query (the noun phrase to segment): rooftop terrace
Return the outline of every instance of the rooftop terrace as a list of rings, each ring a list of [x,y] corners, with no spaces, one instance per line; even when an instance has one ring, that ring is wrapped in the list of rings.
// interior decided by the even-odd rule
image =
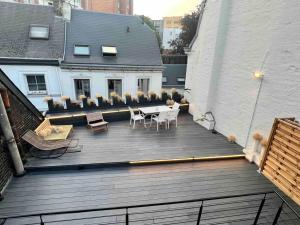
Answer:
[[[108,132],[104,132],[96,134],[91,133],[85,126],[75,127],[71,138],[78,139],[81,152],[68,153],[57,159],[46,159],[30,158],[26,165],[26,169],[35,169],[49,167],[72,167],[95,164],[115,164],[134,162],[160,160],[187,159],[201,157],[229,156],[242,154],[242,147],[233,143],[229,143],[223,135],[219,134],[214,134],[195,123],[190,115],[184,114],[178,118],[178,127],[171,125],[170,130],[166,130],[162,127],[158,133],[154,125],[150,128],[145,129],[142,124],[137,124],[136,130],[131,128],[128,121],[113,122],[109,124]]]

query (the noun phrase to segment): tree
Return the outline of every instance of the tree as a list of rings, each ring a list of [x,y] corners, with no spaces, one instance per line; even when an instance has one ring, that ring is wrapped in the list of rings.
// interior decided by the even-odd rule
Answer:
[[[141,16],[140,17],[144,23],[148,25],[150,29],[154,31],[159,45],[160,50],[162,51],[162,42],[159,32],[155,27],[154,23],[152,19],[146,16],[143,15]]]
[[[172,53],[175,54],[185,54],[184,52],[184,48],[189,46],[189,45],[193,39],[197,31],[198,22],[201,15],[203,14],[205,6],[206,0],[204,0],[201,4],[197,6],[197,9],[190,14],[185,15],[182,19],[181,21],[182,27],[182,31],[177,38],[169,42],[169,43],[172,48]]]

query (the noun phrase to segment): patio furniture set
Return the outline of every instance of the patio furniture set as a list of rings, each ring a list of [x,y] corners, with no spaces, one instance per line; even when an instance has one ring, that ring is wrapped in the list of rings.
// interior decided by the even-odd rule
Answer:
[[[152,126],[153,121],[156,122],[157,132],[159,129],[159,125],[164,124],[166,130],[170,128],[170,123],[174,121],[175,121],[176,126],[177,128],[177,119],[180,109],[179,110],[180,104],[176,102],[175,102],[172,108],[171,108],[167,106],[162,106],[146,107],[138,108],[139,112],[138,114],[135,114],[132,108],[128,106],[130,113],[131,117],[130,120],[130,124],[131,126],[133,120],[133,130],[135,127],[136,121],[140,121],[140,122],[144,121],[143,122],[145,129],[149,123],[150,127]],[[146,122],[147,118],[150,118],[150,122]]]
[[[78,140],[74,139],[67,139],[73,129],[73,125],[52,125],[47,117],[34,131],[30,130],[25,133],[21,138],[32,146],[32,147],[30,152],[32,156],[40,158],[56,158],[60,157],[66,153],[69,148],[76,148],[78,145]],[[136,121],[144,121],[144,125],[146,128],[148,124],[151,126],[154,120],[157,125],[157,132],[159,129],[159,125],[165,124],[165,129],[169,129],[171,121],[175,121],[176,126],[177,128],[177,118],[180,110],[179,108],[180,104],[175,103],[172,108],[165,106],[159,106],[138,108],[139,112],[138,114],[135,114],[132,108],[130,106],[129,109],[131,118],[130,119],[130,126],[133,121],[133,128],[135,128]],[[95,112],[93,113],[89,113],[86,115],[87,123],[87,127],[94,133],[99,131],[108,130],[108,122],[105,121],[101,112]],[[40,155],[36,154],[36,150],[43,152],[44,153]],[[146,118],[150,118],[150,122],[146,122]]]

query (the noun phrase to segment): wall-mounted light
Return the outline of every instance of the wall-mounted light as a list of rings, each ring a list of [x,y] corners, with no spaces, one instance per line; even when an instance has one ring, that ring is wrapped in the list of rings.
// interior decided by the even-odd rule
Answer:
[[[256,71],[256,73],[255,71],[253,75],[254,77],[254,78],[258,79],[262,79],[264,76],[264,74],[260,71]]]

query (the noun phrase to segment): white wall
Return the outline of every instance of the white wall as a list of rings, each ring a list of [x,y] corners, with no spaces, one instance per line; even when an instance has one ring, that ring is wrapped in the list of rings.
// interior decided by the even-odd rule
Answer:
[[[59,74],[58,67],[52,66],[35,66],[13,65],[0,65],[0,67],[4,72],[12,81],[22,92],[23,94],[27,96],[30,101],[41,111],[48,110],[47,104],[43,101],[45,96],[52,96],[55,100],[60,98],[61,94],[61,90],[59,78]],[[29,94],[29,92],[26,78],[26,74],[44,74],[45,76],[46,86],[47,90],[47,94],[43,95],[37,95]]]
[[[179,28],[163,28],[163,32],[162,37],[163,35],[162,45],[164,49],[169,49],[171,48],[169,44],[169,41],[171,41],[177,38],[181,32],[183,30]]]
[[[138,88],[137,83],[139,78],[149,78],[150,80],[149,90],[155,92],[159,94],[161,90],[162,82],[162,72],[155,72],[143,71],[139,72],[131,71],[125,72],[127,71],[109,71],[93,70],[89,71],[85,70],[75,70],[61,69],[60,76],[61,74],[62,90],[62,94],[70,97],[74,100],[76,97],[74,83],[74,79],[90,79],[91,89],[91,98],[94,98],[97,93],[106,98],[108,97],[108,92],[107,79],[122,79],[122,90],[123,98],[125,93],[130,93],[135,96]]]
[[[275,0],[263,1],[259,0],[245,1],[236,0],[228,1],[216,1],[208,0],[208,2],[199,33],[188,59],[186,88],[192,88],[191,96],[187,96],[191,102],[191,111],[195,118],[201,113],[212,110],[217,121],[216,130],[225,135],[233,134],[237,135],[237,142],[244,147],[252,145],[252,135],[254,131],[259,131],[267,138],[275,117],[295,117],[300,119],[300,34],[299,30],[300,24],[300,5],[298,0],[282,1]],[[265,75],[259,95],[259,89],[260,81],[252,78],[253,71],[261,70]]]

